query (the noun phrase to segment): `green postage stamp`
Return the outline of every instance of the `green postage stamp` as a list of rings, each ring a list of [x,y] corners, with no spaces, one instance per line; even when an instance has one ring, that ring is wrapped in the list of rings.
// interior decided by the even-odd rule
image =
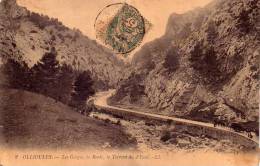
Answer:
[[[96,37],[104,43],[107,46],[112,49],[117,53],[121,54],[125,54],[130,52],[136,48],[142,41],[147,29],[148,24],[145,22],[147,22],[136,8],[132,6],[125,3],[119,3],[106,6],[98,15],[95,22]]]

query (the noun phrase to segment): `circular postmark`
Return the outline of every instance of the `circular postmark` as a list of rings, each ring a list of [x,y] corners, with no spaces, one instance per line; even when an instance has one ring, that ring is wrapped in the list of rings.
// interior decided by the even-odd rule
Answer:
[[[96,37],[100,40],[107,46],[112,49],[116,52],[121,54],[125,54],[130,52],[136,48],[142,41],[145,33],[145,20],[137,9],[132,6],[125,3],[118,3],[116,4],[112,4],[105,7],[98,15],[95,22]]]

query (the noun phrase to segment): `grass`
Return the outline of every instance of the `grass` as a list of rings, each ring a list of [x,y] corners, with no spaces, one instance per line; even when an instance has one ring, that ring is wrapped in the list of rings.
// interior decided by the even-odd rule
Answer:
[[[122,128],[118,125],[103,122],[99,120],[84,116],[74,111],[69,107],[50,98],[37,94],[25,91],[5,89],[0,89],[0,124],[4,126],[3,134],[7,144],[11,148],[37,148],[48,149],[87,148],[95,148],[93,149],[101,148],[104,143],[109,143],[112,148],[126,149],[130,147],[135,147],[136,144],[130,136],[126,134]]]

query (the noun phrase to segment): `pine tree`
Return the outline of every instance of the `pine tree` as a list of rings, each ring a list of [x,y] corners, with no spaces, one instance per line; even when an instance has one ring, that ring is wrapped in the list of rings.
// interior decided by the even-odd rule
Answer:
[[[207,40],[209,44],[214,44],[214,42],[218,36],[218,33],[215,22],[214,21],[210,21],[208,25],[208,27],[206,31],[207,33]]]
[[[223,75],[223,71],[222,73],[219,67],[220,66],[219,63],[220,63],[217,57],[217,52],[215,50],[213,46],[208,46],[206,49],[204,58],[204,62],[206,65],[206,70],[207,68],[206,75],[207,80],[213,82],[218,83],[218,81],[222,81],[224,79],[220,76]]]
[[[193,48],[190,53],[190,57],[189,60],[191,64],[191,65],[195,70],[199,70],[203,68],[204,66],[205,65],[201,64],[201,62],[203,58],[203,45],[202,43],[204,42],[196,42]]]
[[[73,70],[69,65],[65,64],[64,63],[61,67],[60,76],[59,74],[58,81],[59,79],[58,84],[59,84],[57,88],[57,92],[58,100],[66,104],[69,104],[70,98],[71,100],[71,95],[73,88],[74,75]]]
[[[52,47],[51,52],[45,53],[40,61],[32,68],[33,76],[33,86],[35,91],[46,95],[55,98],[57,98],[56,93],[55,91],[58,85],[58,79],[60,72],[60,67],[59,63],[56,58],[57,57],[57,53],[54,47],[53,49]]]
[[[81,73],[80,73],[76,79],[74,85],[74,91],[72,95],[72,98],[71,105],[80,109],[84,108],[85,106],[86,101],[89,97],[95,93],[94,89],[93,88],[93,82],[91,77],[90,76],[90,72],[85,71]],[[80,111],[82,111],[81,109]]]
[[[10,58],[5,62],[4,67],[4,74],[6,75],[8,83],[9,86],[13,88],[24,89],[28,89],[29,87],[29,68],[25,62],[23,62],[25,61],[19,62],[15,60]]]

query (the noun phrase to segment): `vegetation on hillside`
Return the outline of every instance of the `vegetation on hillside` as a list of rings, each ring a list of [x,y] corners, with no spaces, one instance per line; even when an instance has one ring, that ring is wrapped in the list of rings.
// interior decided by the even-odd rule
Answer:
[[[10,58],[4,62],[4,73],[7,77],[8,82],[8,86],[11,88],[21,89],[42,94],[50,97],[65,104],[75,107],[79,112],[83,113],[87,111],[85,103],[88,98],[95,93],[93,86],[93,81],[90,75],[90,71],[77,71],[72,69],[69,65],[63,64],[59,64],[56,58],[57,57],[57,53],[54,47],[53,47],[50,52],[45,53],[38,63],[37,63],[30,69],[25,62],[16,61]]]

